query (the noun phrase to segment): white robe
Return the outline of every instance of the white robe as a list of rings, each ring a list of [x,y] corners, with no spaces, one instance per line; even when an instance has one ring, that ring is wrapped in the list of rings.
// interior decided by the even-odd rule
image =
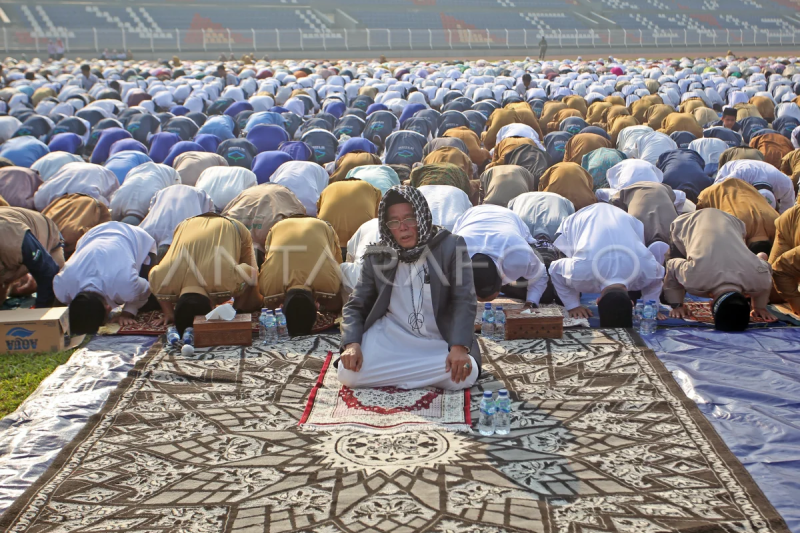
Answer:
[[[376,243],[380,241],[379,220],[375,218],[363,223],[347,243],[347,255],[344,262],[340,265],[345,296],[349,297],[356,285],[360,274],[364,256],[367,246]]]
[[[419,187],[419,190],[426,199],[432,215],[433,224],[443,227],[452,232],[457,219],[472,206],[468,196],[462,189],[448,185],[427,185]]]
[[[158,247],[172,244],[175,229],[180,223],[189,218],[213,211],[213,202],[205,191],[186,185],[179,184],[160,190],[152,198],[148,214],[138,227],[144,230],[155,240]]]
[[[507,208],[488,204],[470,208],[459,218],[452,232],[464,238],[470,257],[480,252],[491,258],[497,266],[503,284],[510,284],[521,278],[528,280],[528,286],[526,300],[538,304],[547,286],[547,270],[530,245],[535,243],[528,228],[520,217]]]
[[[281,165],[270,178],[270,182],[282,185],[292,191],[305,208],[307,216],[317,216],[317,203],[323,190],[328,185],[329,177],[325,170],[316,163],[296,161],[290,161]]]
[[[94,227],[79,240],[74,253],[53,280],[53,289],[56,297],[61,303],[69,304],[80,292],[90,291],[102,294],[111,307],[123,305],[123,311],[136,315],[137,311],[145,304],[150,294],[149,282],[138,275],[143,264],[149,264],[149,253],[156,253],[155,240],[140,228],[119,222],[108,222]]]
[[[566,309],[570,310],[580,306],[580,293],[597,293],[614,284],[624,284],[629,291],[642,290],[644,300],[658,300],[661,292],[665,269],[644,244],[644,228],[642,222],[618,208],[609,204],[599,203],[582,209],[564,220],[559,230],[560,235],[554,245],[568,257],[551,262],[549,270],[552,282]]]
[[[147,162],[135,167],[129,171],[124,182],[111,198],[111,208],[112,220],[121,220],[128,216],[135,216],[142,219],[147,215],[153,198],[157,192],[167,187],[181,183],[181,178],[177,171],[168,166],[151,162]]]
[[[40,212],[56,199],[71,193],[79,193],[88,195],[108,206],[111,198],[120,185],[116,175],[111,171],[99,165],[89,163],[76,162],[66,164],[53,176],[38,189],[34,196],[34,203],[36,210]]]
[[[470,355],[471,372],[467,379],[458,384],[452,381],[450,372],[446,372],[446,359],[449,353],[448,345],[438,329],[434,316],[430,286],[424,282],[424,266],[427,259],[423,258],[413,264],[399,262],[387,314],[379,319],[364,333],[361,344],[363,363],[360,372],[347,371],[341,361],[338,368],[338,380],[346,386],[353,388],[363,388],[392,386],[404,389],[415,389],[427,387],[435,387],[447,390],[457,390],[471,387],[479,377],[476,361]],[[421,319],[416,330],[411,324],[415,311]]]
[[[206,191],[213,201],[215,212],[222,212],[230,201],[240,194],[243,190],[257,185],[257,179],[253,171],[240,167],[228,167],[217,166],[208,168],[201,173],[195,185],[199,189]]]

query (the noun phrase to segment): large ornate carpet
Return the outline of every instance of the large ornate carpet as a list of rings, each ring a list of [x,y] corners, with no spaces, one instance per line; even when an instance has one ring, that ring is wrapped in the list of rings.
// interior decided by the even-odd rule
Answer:
[[[201,350],[189,359],[173,351],[153,349],[43,477],[0,520],[0,529],[36,533],[77,532],[302,532],[306,533],[377,532],[503,533],[508,532],[589,533],[614,532],[787,533],[786,526],[739,463],[650,350],[639,348],[624,330],[567,330],[563,339],[485,343],[484,376],[473,392],[473,420],[481,389],[507,387],[515,398],[511,436],[494,437],[434,431],[383,435],[300,431],[297,425],[328,351],[337,349],[337,336],[308,337],[270,352],[258,348]]]

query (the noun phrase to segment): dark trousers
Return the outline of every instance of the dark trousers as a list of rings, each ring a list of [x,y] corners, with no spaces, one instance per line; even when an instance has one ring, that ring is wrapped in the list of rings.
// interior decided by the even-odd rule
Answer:
[[[36,308],[45,308],[52,307],[55,300],[53,288],[53,279],[60,269],[49,253],[33,235],[30,231],[27,231],[23,240],[21,252],[22,254],[22,262],[37,283],[37,296],[35,302]]]
[[[148,265],[143,264],[140,270],[139,276],[149,282],[149,275],[150,271],[157,263],[157,256],[153,254],[149,254],[150,261]],[[160,311],[161,307],[154,295],[151,293],[147,301],[143,307],[139,309],[139,312]]]

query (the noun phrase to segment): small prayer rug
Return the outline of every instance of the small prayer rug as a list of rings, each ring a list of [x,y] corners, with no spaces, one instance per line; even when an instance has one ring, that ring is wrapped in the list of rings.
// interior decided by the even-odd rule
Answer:
[[[333,354],[329,352],[318,380],[311,393],[300,424],[302,428],[309,430],[341,431],[345,430],[381,434],[403,433],[409,431],[438,430],[469,432],[471,427],[470,402],[470,390],[450,391],[434,388],[407,390],[391,387],[354,389],[341,385],[337,378],[337,371],[333,364]]]
[[[135,324],[128,326],[120,326],[114,323],[104,326],[100,331],[100,335],[158,335],[165,334],[167,327],[158,324],[163,315],[160,311],[150,311],[137,315]],[[317,320],[312,330],[313,334],[322,332],[334,326],[339,318],[340,314],[325,312],[318,312]],[[260,313],[253,313],[252,318],[252,328],[254,333],[258,333],[258,321]]]
[[[692,316],[686,319],[688,321],[694,321],[704,323],[713,324],[714,322],[713,315],[711,309],[711,301],[705,301],[701,302],[695,301],[685,301],[684,304],[689,310]],[[750,322],[753,323],[769,323],[770,321],[758,318],[751,317]]]

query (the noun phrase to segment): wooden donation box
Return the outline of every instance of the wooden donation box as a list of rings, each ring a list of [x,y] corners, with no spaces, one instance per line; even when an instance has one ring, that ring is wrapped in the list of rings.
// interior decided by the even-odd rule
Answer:
[[[216,346],[250,346],[252,342],[252,314],[237,314],[234,319],[229,321],[217,319],[208,321],[204,316],[196,316],[193,323],[196,348],[200,348]]]
[[[547,338],[561,338],[563,334],[563,315],[560,308],[534,308],[528,313],[520,309],[510,309],[506,311],[506,319],[505,340]]]

